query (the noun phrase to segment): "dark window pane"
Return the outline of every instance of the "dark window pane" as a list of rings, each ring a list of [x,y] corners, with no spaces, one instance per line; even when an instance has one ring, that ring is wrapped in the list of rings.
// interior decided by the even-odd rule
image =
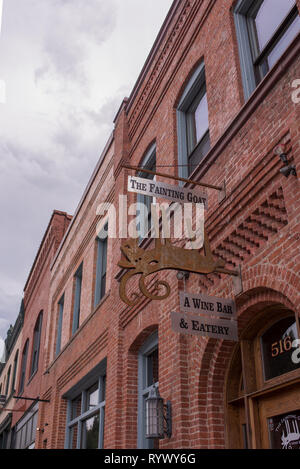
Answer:
[[[140,241],[147,236],[151,228],[151,204],[155,202],[153,197],[143,195],[138,193],[137,198],[137,203],[143,204],[143,207],[138,207],[137,214],[137,224],[136,228],[139,236]],[[146,164],[142,162],[141,166],[147,169],[156,172],[156,155],[155,151]],[[145,179],[149,179],[154,180],[155,176],[151,174],[141,172],[138,176]]]
[[[259,9],[255,19],[257,34],[260,50],[262,50],[270,39],[271,39],[274,33],[286,17],[291,10],[295,5],[295,0],[265,0],[264,1]]]
[[[106,282],[107,260],[107,238],[101,239],[103,238],[97,238],[97,258],[96,275],[95,298],[95,306],[97,306],[105,294],[106,290]],[[108,231],[108,226],[106,224],[105,231]]]
[[[96,415],[88,419],[83,422],[82,431],[82,435],[81,448],[84,449],[97,449],[98,447],[99,435],[99,423],[100,419],[99,414]]]
[[[100,402],[105,401],[106,389],[106,375],[101,378],[101,389]]]
[[[246,424],[242,424],[242,429],[243,445],[243,449],[248,449],[248,444],[247,429]]]
[[[158,382],[158,349],[155,349],[152,353],[147,356],[147,380],[146,387],[150,386]]]
[[[82,278],[83,264],[81,264],[76,273],[74,278],[75,282],[75,292],[74,305],[73,318],[72,333],[74,334],[79,327],[80,319],[80,308],[81,298]]]
[[[207,154],[210,149],[210,140],[209,131],[207,131],[202,140],[198,145],[190,156],[189,159],[189,174],[191,174],[204,156]]]
[[[58,318],[57,332],[56,351],[56,355],[58,355],[61,349],[62,328],[63,322],[64,301],[64,295],[63,295],[58,304],[58,311],[59,309]]]
[[[25,380],[26,374],[26,367],[28,350],[29,344],[29,340],[27,340],[24,348],[22,356],[21,371],[20,384],[19,389],[19,393],[22,393],[24,389]]]
[[[293,370],[299,368],[300,364],[295,364],[292,360],[292,354],[295,349],[291,346],[293,341],[298,338],[297,333],[297,329],[295,319],[294,317],[289,317],[281,320],[275,324],[266,332],[265,332],[261,338],[265,379],[268,380]]]
[[[43,317],[42,313],[40,313],[36,323],[34,331],[33,344],[33,353],[32,357],[31,374],[33,374],[38,368],[39,352],[40,346],[40,342],[42,323],[42,317]]]
[[[5,393],[8,398],[9,393],[9,389],[10,377],[11,371],[11,367],[10,365],[7,376],[6,389]]]
[[[288,414],[284,414],[270,418],[268,420],[268,425],[271,449],[300,449],[300,410]]]
[[[101,298],[105,295],[106,283],[106,273],[102,276],[101,283]]]

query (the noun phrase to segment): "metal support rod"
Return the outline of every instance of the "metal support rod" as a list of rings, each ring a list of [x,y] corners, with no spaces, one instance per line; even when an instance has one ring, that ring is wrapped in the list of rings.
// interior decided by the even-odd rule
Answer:
[[[13,398],[17,399],[28,400],[38,402],[42,402],[49,403],[50,401],[51,400],[47,400],[36,398],[25,397],[19,396],[13,396]]]
[[[234,271],[227,269],[219,267],[214,271],[217,273],[222,273],[234,276],[236,276],[236,277],[240,275],[240,273],[237,269],[237,271]]]
[[[125,164],[122,164],[122,167],[126,169],[131,169],[136,171],[145,172],[145,173],[168,178],[175,180],[180,181],[186,182],[191,184],[213,189],[220,191],[224,191],[224,187],[222,186],[217,186],[188,179],[175,176],[158,172],[138,167]]]

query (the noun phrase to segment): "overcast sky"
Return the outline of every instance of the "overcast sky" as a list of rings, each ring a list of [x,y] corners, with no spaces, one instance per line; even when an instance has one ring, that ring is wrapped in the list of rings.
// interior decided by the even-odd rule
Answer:
[[[173,0],[3,0],[2,27],[0,38],[0,212],[0,336],[5,337],[9,324],[14,322],[19,311],[24,285],[47,224],[54,208],[73,214],[105,144],[113,128],[112,121],[124,97],[129,95]],[[6,89],[4,102],[3,81]]]

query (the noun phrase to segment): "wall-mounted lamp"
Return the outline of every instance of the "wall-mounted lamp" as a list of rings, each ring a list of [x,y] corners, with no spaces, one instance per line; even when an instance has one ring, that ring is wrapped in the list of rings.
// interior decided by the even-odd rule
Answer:
[[[146,438],[155,438],[162,439],[166,436],[171,439],[172,431],[172,413],[171,402],[167,401],[165,405],[159,393],[158,387],[154,386],[149,390],[149,395],[145,402],[146,404]]]
[[[288,162],[287,156],[285,152],[285,145],[281,144],[275,148],[274,153],[275,154],[279,156],[284,165],[280,170],[280,173],[287,177],[291,174],[294,176],[297,176],[295,165],[289,165]]]

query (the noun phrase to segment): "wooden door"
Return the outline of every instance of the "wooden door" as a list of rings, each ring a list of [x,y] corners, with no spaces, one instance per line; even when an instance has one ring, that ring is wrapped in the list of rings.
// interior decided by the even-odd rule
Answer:
[[[300,449],[300,383],[286,390],[281,390],[273,394],[259,398],[257,402],[259,411],[259,419],[261,431],[261,447],[264,449]]]

